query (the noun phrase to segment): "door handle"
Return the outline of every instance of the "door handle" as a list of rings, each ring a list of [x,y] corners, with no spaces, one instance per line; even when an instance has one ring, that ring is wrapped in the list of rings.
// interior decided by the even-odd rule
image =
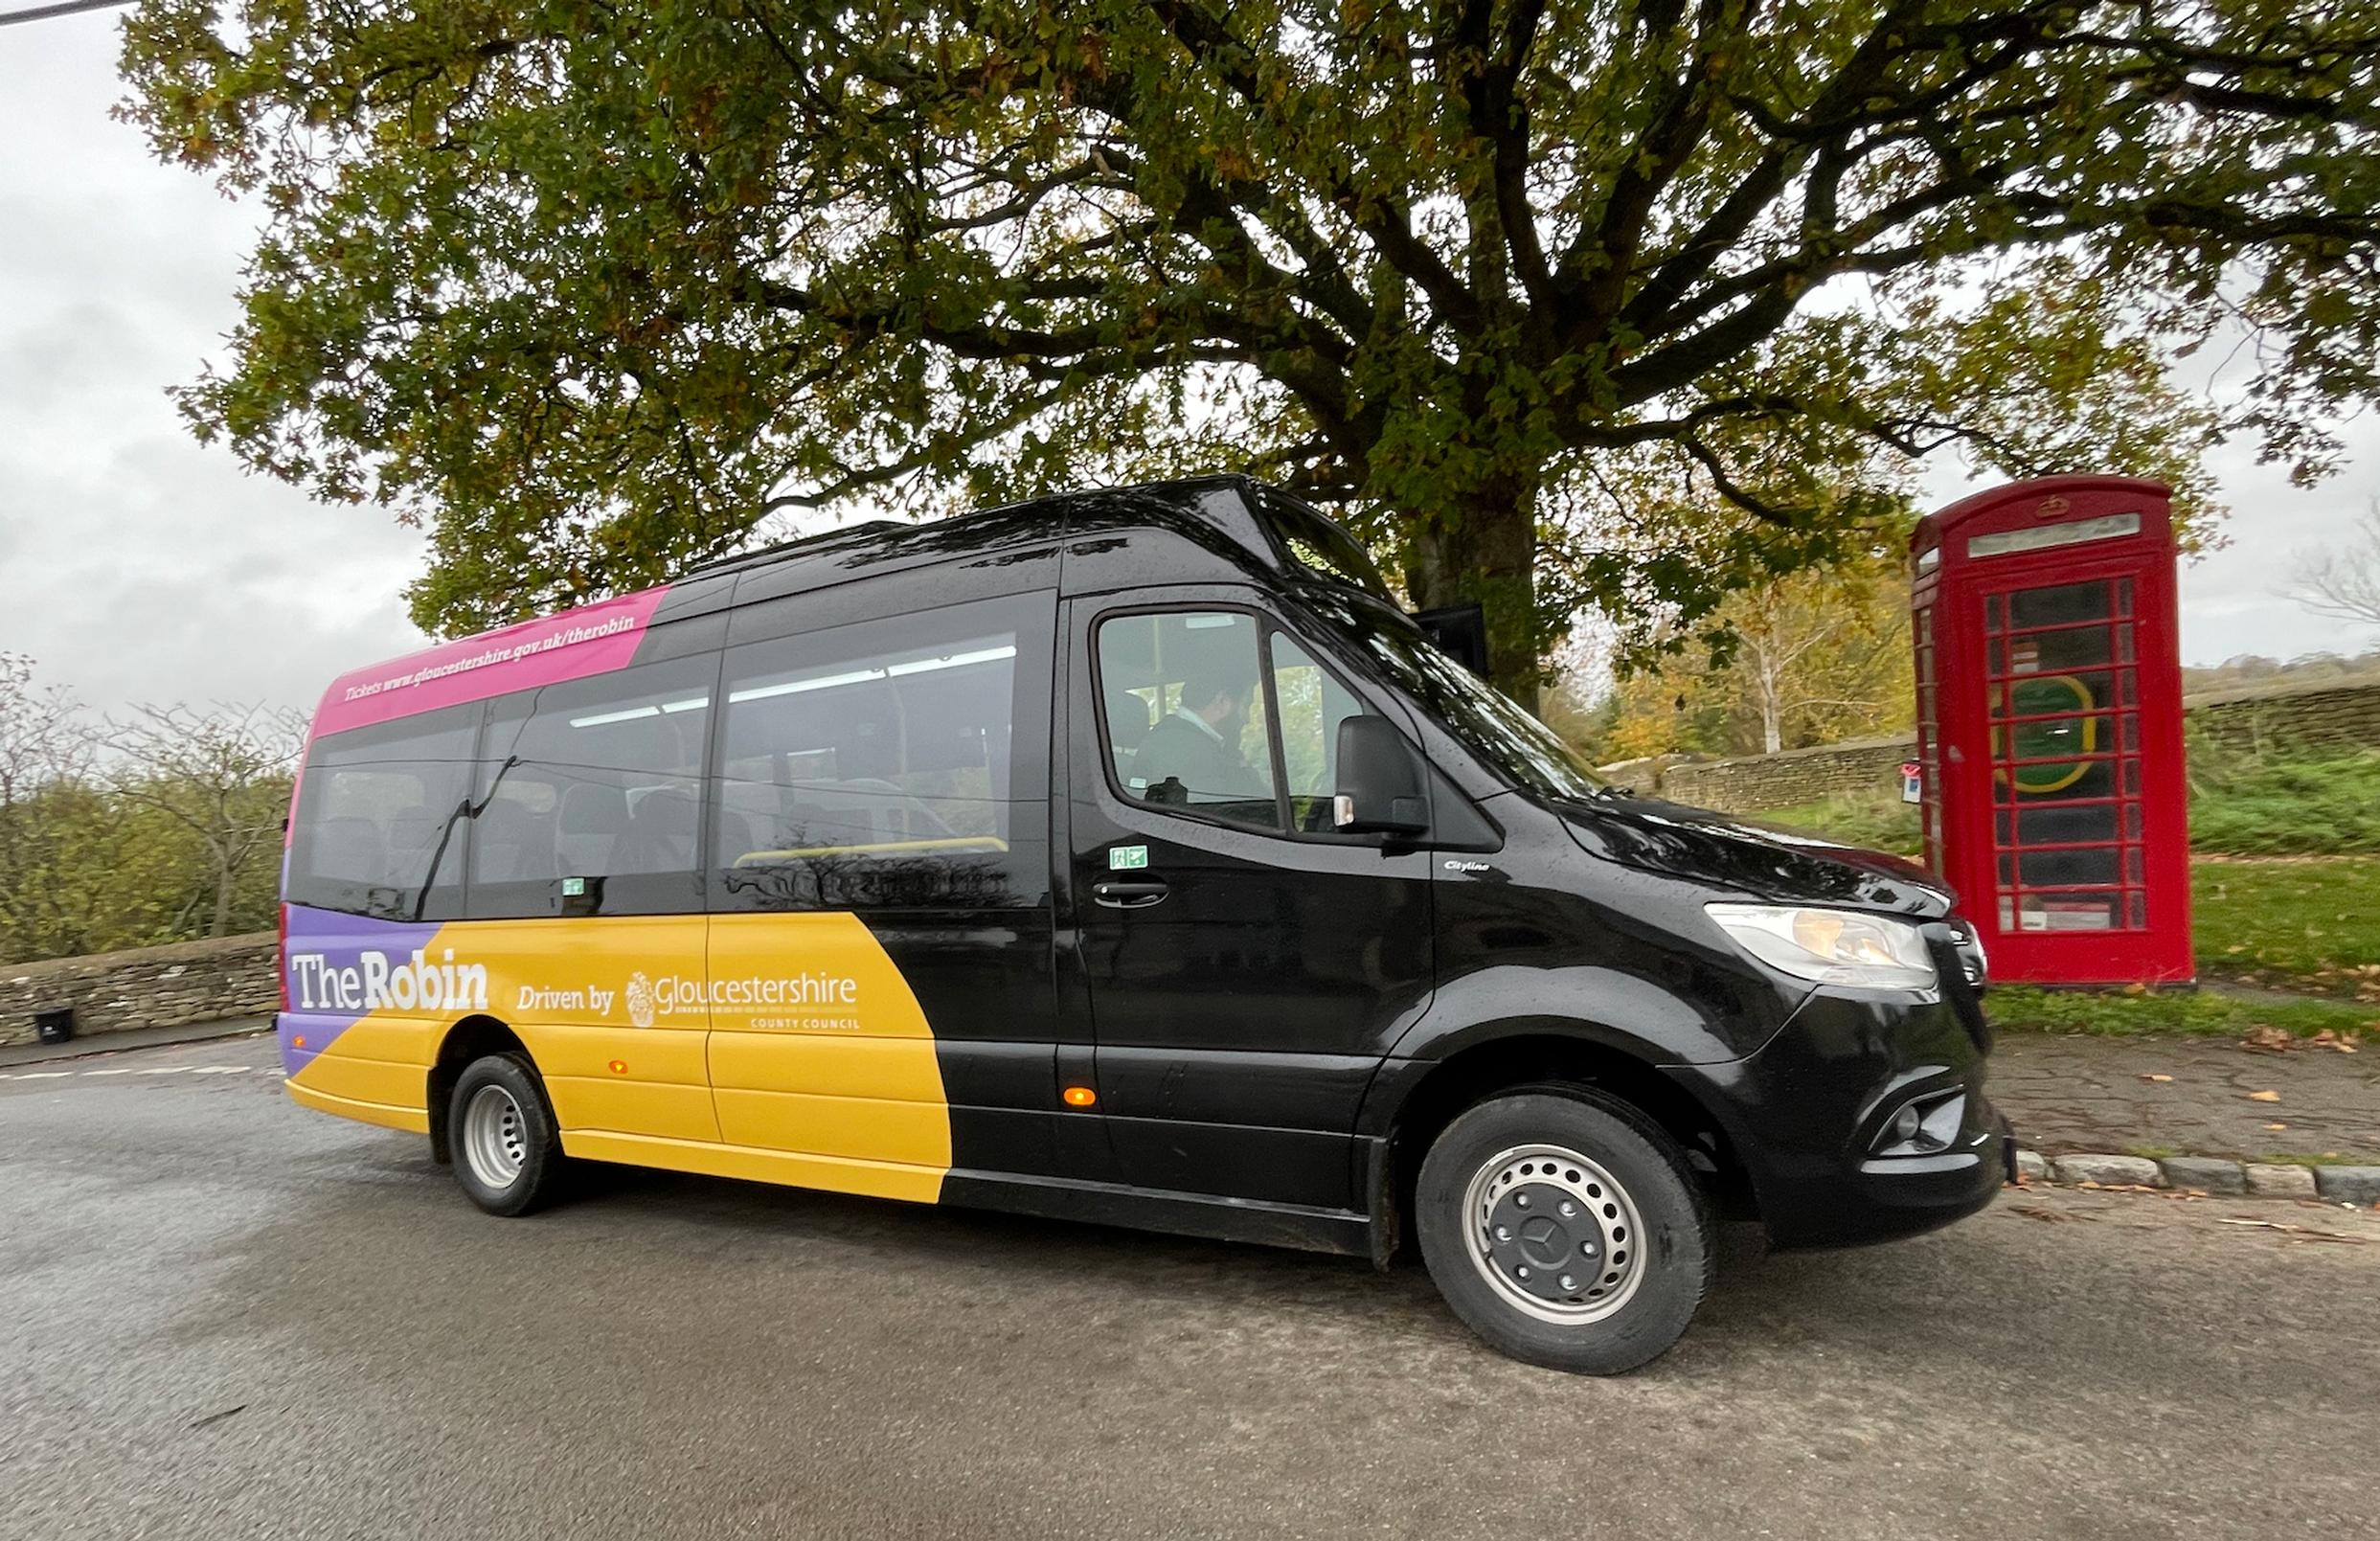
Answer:
[[[1104,907],[1126,909],[1146,907],[1162,901],[1169,892],[1167,884],[1157,877],[1141,879],[1104,880],[1093,884],[1092,892],[1095,901]]]

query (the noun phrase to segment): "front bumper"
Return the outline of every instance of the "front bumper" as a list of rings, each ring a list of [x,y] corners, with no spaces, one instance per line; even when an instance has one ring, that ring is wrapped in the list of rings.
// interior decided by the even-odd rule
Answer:
[[[1880,993],[1814,992],[1765,1047],[1739,1061],[1668,1066],[1667,1071],[1713,1115],[1729,1137],[1773,1246],[1780,1249],[1858,1244],[1913,1235],[1956,1221],[1985,1207],[2005,1182],[2014,1154],[2007,1125],[1984,1097],[1986,1031],[1972,994],[1956,986],[1940,997],[1917,1000]],[[1920,1155],[1883,1156],[1893,1114],[1912,1100],[1932,1103],[1948,1095],[1963,1096],[1957,1130],[1940,1149]]]

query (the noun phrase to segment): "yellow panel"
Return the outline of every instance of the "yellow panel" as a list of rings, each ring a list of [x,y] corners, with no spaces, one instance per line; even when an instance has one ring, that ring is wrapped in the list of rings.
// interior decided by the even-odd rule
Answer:
[[[827,1092],[845,1096],[943,1104],[938,1063],[930,1050],[921,1054],[916,1040],[865,1037],[840,1037],[809,1033],[718,1032],[713,1036],[710,1051],[711,1073],[721,1087],[754,1090]]]
[[[824,912],[721,916],[713,918],[710,943],[712,1027],[717,1031],[814,1032],[833,1035],[931,1039],[931,1031],[905,980],[868,928],[852,914]]]
[[[941,1167],[925,1167],[593,1131],[566,1133],[563,1147],[572,1156],[710,1175],[927,1203],[937,1203],[944,1172]]]
[[[711,1073],[721,1135],[728,1144],[873,1162],[886,1160],[948,1165],[950,1143],[946,1099],[929,1025],[906,981],[866,925],[849,912],[714,916],[711,931]]]
[[[420,1017],[374,1013],[364,1016],[336,1035],[335,1052],[343,1057],[395,1062],[424,1070],[435,1061],[437,1046],[450,1024]]]
[[[522,1023],[514,1027],[544,1076],[599,1077],[619,1075],[637,1081],[698,1087],[706,1085],[705,1031],[629,1027],[595,1028]],[[623,1074],[611,1070],[614,1060],[628,1066]]]
[[[943,1104],[717,1088],[714,1094],[721,1128],[735,1131],[737,1144],[802,1153],[944,1167],[950,1165],[951,1142],[947,1106]]]
[[[298,1104],[316,1110],[387,1127],[427,1135],[428,1122],[425,1112],[418,1108],[390,1106],[344,1099],[304,1086],[293,1080],[286,1084],[287,1093]]]
[[[290,1083],[344,1099],[419,1110],[423,1107],[426,1090],[425,1072],[419,1066],[350,1058],[340,1054],[320,1054],[298,1071]]]
[[[582,1129],[658,1134],[672,1139],[714,1143],[718,1129],[708,1087],[668,1085],[611,1076],[592,1077],[545,1075],[541,1077],[563,1131]]]

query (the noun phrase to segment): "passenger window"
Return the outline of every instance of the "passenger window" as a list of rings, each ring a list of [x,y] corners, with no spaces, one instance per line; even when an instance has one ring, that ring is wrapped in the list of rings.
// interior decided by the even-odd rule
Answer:
[[[1048,623],[1053,600],[1000,600],[787,637],[732,649],[727,656],[725,726],[714,854],[729,907],[857,907],[963,902],[1006,905],[1036,902],[1046,890]]]
[[[1097,644],[1110,755],[1119,786],[1132,799],[1156,806],[1188,810],[1255,827],[1281,828],[1263,714],[1258,627],[1253,616],[1229,611],[1178,611],[1119,617],[1100,623]]]
[[[609,913],[670,913],[699,908],[698,861],[701,772],[717,669],[717,659],[699,655],[550,686],[501,701],[487,737],[470,844],[470,910],[475,918],[555,915],[576,900]]]
[[[1366,714],[1362,703],[1291,638],[1276,630],[1268,634],[1274,700],[1278,706],[1285,786],[1292,827],[1307,832],[1328,832],[1333,829],[1332,804],[1336,784],[1336,754],[1340,724],[1347,718]]]
[[[465,841],[447,826],[468,791],[479,708],[457,708],[344,733],[317,742],[304,770],[293,826],[286,896],[300,905],[391,919],[447,918],[456,914]]]

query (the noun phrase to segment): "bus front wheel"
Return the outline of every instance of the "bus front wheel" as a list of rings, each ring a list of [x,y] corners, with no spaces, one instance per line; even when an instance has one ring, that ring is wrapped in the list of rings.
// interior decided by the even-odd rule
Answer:
[[[1711,1280],[1714,1240],[1711,1212],[1674,1142],[1633,1109],[1584,1087],[1554,1092],[1525,1091],[1481,1102],[1455,1119],[1429,1148],[1419,1174],[1416,1203],[1418,1240],[1431,1275],[1454,1312],[1494,1348],[1530,1364],[1589,1374],[1621,1373],[1647,1363],[1674,1344],[1689,1325]]]
[[[555,1122],[533,1069],[519,1054],[487,1055],[469,1064],[457,1079],[450,1098],[448,1124],[457,1178],[467,1196],[484,1211],[508,1217],[527,1214],[552,1199],[564,1164]]]

